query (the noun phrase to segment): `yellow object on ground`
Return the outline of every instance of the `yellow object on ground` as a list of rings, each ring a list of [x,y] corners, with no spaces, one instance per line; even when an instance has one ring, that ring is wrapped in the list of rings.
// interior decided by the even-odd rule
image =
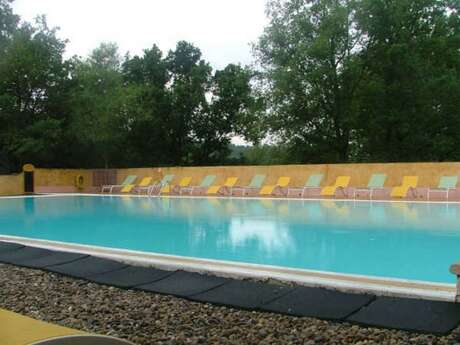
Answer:
[[[146,187],[150,185],[152,181],[153,178],[151,177],[144,177],[138,185],[140,187]],[[121,192],[124,193],[128,193],[132,191],[134,189],[135,185],[133,184],[129,184],[127,185],[121,189]]]
[[[165,193],[165,194],[170,193],[171,189],[170,185],[165,185],[167,186],[162,187],[160,191],[160,194]]]
[[[86,334],[84,332],[56,325],[37,320],[15,313],[0,309],[0,334],[1,344],[16,345],[25,345],[55,337]]]
[[[397,197],[402,198],[407,196],[408,192],[412,189],[417,187],[418,181],[418,176],[404,176],[403,178],[402,185],[400,186],[394,187],[391,193],[391,197]]]
[[[288,186],[290,181],[290,177],[282,176],[284,177],[280,177],[275,185],[267,185],[262,187],[259,194],[262,195],[269,195],[273,194],[274,190],[277,188],[284,188]]]
[[[186,187],[190,185],[192,178],[193,177],[186,177],[182,178],[179,184],[179,187]]]
[[[348,187],[351,177],[349,176],[338,176],[336,179],[335,184],[331,186],[327,186],[322,189],[321,192],[321,196],[334,196],[337,189],[340,188],[344,188]]]
[[[170,193],[176,188],[174,187],[184,188],[182,187],[187,187],[190,185],[192,178],[193,177],[183,177],[180,181],[178,186],[166,185],[166,186],[162,188],[160,193]]]
[[[236,177],[228,177],[223,185],[210,186],[207,191],[207,194],[217,194],[222,187],[231,188],[235,186],[238,180],[238,178]]]

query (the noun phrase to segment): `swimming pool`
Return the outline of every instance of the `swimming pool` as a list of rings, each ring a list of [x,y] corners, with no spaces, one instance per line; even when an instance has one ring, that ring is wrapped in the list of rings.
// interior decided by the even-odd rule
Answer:
[[[460,204],[435,203],[367,202],[316,200],[289,200],[222,198],[149,198],[98,196],[58,196],[42,197],[0,198],[0,235],[46,240],[181,256],[312,270],[443,283],[455,283],[455,277],[448,272],[449,265],[460,259]]]

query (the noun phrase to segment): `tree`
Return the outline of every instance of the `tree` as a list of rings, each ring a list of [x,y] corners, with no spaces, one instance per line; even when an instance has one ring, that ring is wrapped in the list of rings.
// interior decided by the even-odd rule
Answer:
[[[155,45],[150,49],[146,49],[142,56],[126,57],[123,66],[123,76],[126,86],[126,113],[128,118],[129,128],[128,135],[130,164],[137,165],[168,165],[174,163],[170,154],[172,141],[170,131],[171,98],[166,86],[169,82],[170,78],[166,63],[159,48]]]
[[[73,151],[80,151],[79,157],[91,166],[110,167],[122,162],[124,157],[120,154],[124,139],[124,115],[123,111],[124,103],[124,96],[122,78],[120,70],[121,63],[117,46],[111,43],[102,44],[91,53],[88,59],[82,61],[76,60],[72,78],[74,85],[71,98],[72,120],[68,134],[74,138]]]
[[[262,69],[263,91],[269,102],[269,109],[266,121],[273,136],[288,145],[295,162],[324,162],[347,161],[353,139],[353,119],[356,107],[356,92],[360,84],[363,67],[357,53],[363,45],[364,37],[355,26],[356,2],[346,0],[313,0],[309,1],[291,0],[273,0],[268,3],[267,10],[270,22],[255,47],[255,54]]]
[[[142,56],[135,56],[131,58],[127,55],[122,66],[124,79],[127,83],[141,85],[152,86],[160,88],[164,88],[169,80],[169,75],[166,61],[164,61],[162,52],[155,44],[149,49],[145,49]]]
[[[380,161],[421,161],[460,160],[460,34],[459,3],[450,1],[426,0],[419,1],[401,0],[366,0],[361,2],[358,18],[359,29],[366,33],[367,39],[366,49],[361,54],[367,70],[365,84],[359,92],[361,99],[357,126],[361,148],[360,156],[365,160]]]
[[[260,96],[256,94],[252,84],[255,74],[250,68],[234,64],[230,64],[220,71],[216,71],[213,78],[212,97],[212,110],[216,117],[222,122],[222,126],[226,126],[226,135],[232,136],[239,135],[249,142],[256,142],[260,141],[262,135],[259,122],[261,116],[265,109],[265,105],[263,100]]]
[[[162,58],[161,51],[155,46],[144,51],[143,56],[127,57],[123,65],[123,73],[128,95],[127,111],[129,118],[129,140],[134,164],[204,164],[213,164],[225,162],[229,156],[229,144],[232,135],[241,134],[247,138],[255,136],[255,132],[244,125],[255,121],[254,111],[260,108],[260,103],[253,97],[250,83],[253,74],[248,70],[237,65],[230,65],[213,75],[209,64],[202,60],[200,50],[187,42],[179,42],[175,50],[169,52],[166,58]]]
[[[13,14],[11,6],[12,0],[0,0],[0,54],[4,53],[5,48],[8,40],[10,40],[13,33],[16,29],[19,21],[19,17]]]
[[[121,64],[121,59],[120,55],[118,51],[118,46],[116,43],[110,42],[107,43],[103,42],[96,48],[92,52],[87,60],[88,64],[95,68],[108,71],[119,71]]]
[[[198,144],[195,135],[195,141],[192,136],[197,123],[196,117],[205,114],[209,111],[206,95],[210,91],[212,70],[209,64],[201,59],[201,51],[196,47],[189,43],[184,41],[179,41],[175,50],[171,50],[166,58],[169,74],[170,72],[171,84],[169,88],[171,100],[171,113],[169,117],[169,134],[172,140],[170,153],[173,161],[179,164],[184,164],[188,165],[193,163],[192,151],[194,146]]]
[[[4,158],[3,162],[9,170],[17,170],[26,162],[33,163],[46,167],[57,163],[64,147],[61,140],[57,136],[68,117],[67,105],[68,93],[68,76],[71,65],[63,60],[62,56],[66,43],[56,37],[56,29],[49,29],[44,18],[38,18],[35,26],[25,24],[10,33],[0,61],[0,149]]]
[[[194,162],[200,164],[215,164],[225,162],[230,153],[230,143],[233,136],[240,135],[248,141],[258,142],[260,135],[258,128],[259,113],[263,108],[263,104],[253,93],[251,85],[253,74],[248,68],[244,68],[239,65],[230,64],[222,70],[216,71],[211,81],[211,97],[209,110],[196,115],[193,120],[194,134],[194,140],[196,148],[194,155]]]

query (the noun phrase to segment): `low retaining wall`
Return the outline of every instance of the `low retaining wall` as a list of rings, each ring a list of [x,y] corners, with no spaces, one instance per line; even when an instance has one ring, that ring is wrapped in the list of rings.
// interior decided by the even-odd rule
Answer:
[[[347,175],[351,176],[350,186],[359,187],[367,186],[370,176],[374,173],[387,173],[387,179],[385,185],[389,187],[400,185],[403,175],[416,175],[420,177],[418,186],[433,187],[438,185],[440,176],[447,175],[460,176],[460,163],[386,163],[364,164],[332,164],[310,165],[285,165],[263,166],[230,166],[208,167],[181,167],[161,168],[117,169],[117,180],[120,184],[127,175],[148,176],[159,178],[167,174],[175,174],[172,184],[177,184],[183,176],[192,176],[192,184],[197,186],[206,175],[213,174],[217,176],[215,184],[222,184],[226,178],[234,176],[239,177],[238,185],[247,185],[255,174],[267,174],[266,184],[275,184],[279,176],[291,176],[290,186],[303,186],[310,174],[324,173],[323,185],[329,185],[334,183],[337,176],[342,175]]]
[[[400,185],[403,175],[416,175],[420,177],[418,186],[425,187],[433,187],[437,186],[440,176],[447,175],[460,176],[460,162],[449,162],[447,163],[385,163],[363,164],[335,164],[301,165],[247,166],[188,167],[148,168],[115,169],[116,182],[120,183],[129,175],[136,175],[140,178],[151,175],[155,180],[160,179],[167,174],[174,174],[175,177],[171,184],[177,184],[183,176],[192,176],[192,185],[198,185],[205,176],[211,174],[216,175],[215,184],[222,184],[226,178],[234,176],[239,178],[238,185],[247,185],[255,174],[267,174],[266,184],[274,184],[279,176],[291,176],[291,186],[303,186],[309,175],[319,173],[324,173],[323,185],[332,185],[338,175],[347,175],[351,176],[350,186],[359,187],[366,186],[370,176],[374,173],[386,173],[388,177],[385,186],[390,187]],[[87,169],[44,169],[36,168],[34,172],[34,178],[35,192],[42,193],[69,192],[80,192],[91,193],[100,191],[99,182],[93,180],[95,170]],[[14,195],[23,193],[23,175],[0,176],[0,195]],[[84,177],[82,188],[78,189],[75,184],[75,178],[80,175]]]
[[[12,175],[0,175],[0,195],[19,195],[23,194],[24,189],[23,174],[21,173],[22,174]]]
[[[93,170],[87,169],[41,169],[39,168],[34,170],[34,189],[36,193],[67,193],[85,192],[87,193],[99,191],[99,188],[93,188]],[[75,183],[76,176],[83,176],[83,183],[82,188],[78,189]]]

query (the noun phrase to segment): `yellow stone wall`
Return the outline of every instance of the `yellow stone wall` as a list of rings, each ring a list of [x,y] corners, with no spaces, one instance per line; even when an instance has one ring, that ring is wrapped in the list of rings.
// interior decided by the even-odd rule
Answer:
[[[84,177],[84,187],[91,187],[93,174],[92,170],[78,169],[35,169],[34,174],[34,182],[35,186],[56,186],[60,187],[65,186],[75,186],[75,178],[80,175]]]
[[[291,176],[291,186],[303,186],[309,175],[317,173],[324,173],[325,175],[322,185],[332,184],[338,175],[351,175],[350,186],[359,187],[366,186],[370,176],[374,173],[386,173],[388,177],[386,183],[387,187],[399,185],[403,176],[408,175],[419,175],[419,187],[433,187],[437,186],[440,176],[447,175],[460,175],[460,162],[451,162],[447,163],[386,163],[364,164],[339,164],[251,166],[187,167],[149,168],[118,169],[117,174],[118,183],[122,182],[127,175],[137,175],[140,179],[145,176],[151,176],[158,180],[167,174],[175,174],[172,184],[177,184],[182,177],[188,176],[192,177],[192,185],[198,185],[206,175],[213,174],[217,176],[215,184],[222,184],[226,178],[234,176],[239,177],[238,185],[248,185],[252,177],[256,174],[267,174],[266,184],[274,184],[279,176]],[[35,188],[46,188],[56,187],[57,191],[69,192],[76,191],[75,184],[75,177],[81,174],[84,178],[84,185],[83,192],[93,192],[98,190],[92,186],[93,171],[82,169],[39,169],[35,170]],[[0,176],[0,195],[14,195],[23,193],[23,175]]]
[[[419,186],[430,187],[437,186],[440,176],[447,175],[460,175],[460,163],[454,163],[386,163],[364,164],[332,164],[310,165],[285,165],[263,166],[230,166],[208,167],[183,167],[159,168],[122,169],[118,170],[118,182],[121,183],[127,175],[133,174],[140,177],[147,176],[153,176],[156,180],[167,174],[175,174],[172,184],[177,184],[181,177],[191,176],[193,185],[198,185],[206,175],[213,174],[217,175],[216,184],[222,184],[226,178],[234,176],[239,177],[238,185],[248,185],[252,177],[256,174],[267,174],[266,184],[274,184],[280,176],[291,176],[291,186],[302,186],[310,174],[322,173],[326,176],[321,185],[333,184],[337,176],[344,175],[351,176],[350,186],[359,187],[366,186],[370,177],[374,173],[387,173],[386,187],[392,187],[400,184],[403,176],[408,175],[419,175]]]
[[[143,177],[153,177],[154,180],[160,180],[162,177],[165,170],[161,168],[132,168],[128,169],[118,169],[117,172],[117,184],[121,184],[128,175],[134,175],[138,176],[138,180],[135,182],[139,182]]]
[[[23,194],[24,189],[23,180],[23,174],[21,173],[22,174],[12,175],[0,175],[0,195],[19,195]]]

